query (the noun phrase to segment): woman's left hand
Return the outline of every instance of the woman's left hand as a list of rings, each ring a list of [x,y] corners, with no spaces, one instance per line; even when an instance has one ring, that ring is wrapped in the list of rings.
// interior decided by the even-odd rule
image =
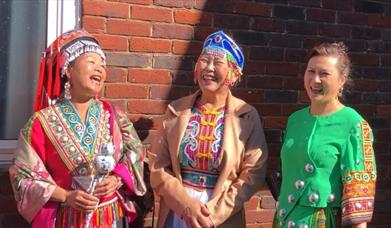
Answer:
[[[112,175],[108,175],[110,176],[105,177],[105,179],[96,185],[95,191],[94,192],[94,196],[99,197],[97,198],[107,197],[113,194],[121,184],[121,181],[119,177]]]

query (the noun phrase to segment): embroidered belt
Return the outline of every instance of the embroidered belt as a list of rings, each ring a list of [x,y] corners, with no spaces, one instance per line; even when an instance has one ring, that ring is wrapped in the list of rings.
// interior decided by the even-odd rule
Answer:
[[[197,170],[186,168],[182,168],[181,173],[182,178],[183,180],[183,184],[186,185],[190,186],[196,189],[214,189],[217,182],[218,177],[218,173],[211,172],[203,170]]]

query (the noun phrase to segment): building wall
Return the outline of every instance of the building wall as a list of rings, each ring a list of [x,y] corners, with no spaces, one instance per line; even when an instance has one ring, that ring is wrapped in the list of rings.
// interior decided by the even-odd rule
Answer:
[[[156,133],[159,117],[163,115],[166,105],[172,100],[188,94],[195,90],[192,70],[204,38],[214,31],[221,29],[232,35],[244,50],[246,59],[243,79],[239,86],[233,90],[234,94],[256,107],[262,117],[270,153],[268,166],[270,173],[278,167],[282,132],[289,114],[309,103],[303,87],[303,75],[306,50],[321,41],[344,41],[349,48],[354,67],[352,75],[355,85],[352,91],[346,98],[346,104],[355,108],[368,120],[373,129],[375,137],[375,148],[379,174],[374,218],[371,227],[390,226],[391,204],[391,104],[391,1],[335,0],[183,0],[82,0],[82,26],[98,38],[108,57],[108,79],[102,95],[106,99],[110,100],[123,107],[134,122],[142,139],[148,146]],[[266,187],[265,187],[246,204],[247,227],[270,227],[274,211],[274,201]],[[5,195],[1,199],[7,206],[1,210],[0,222],[17,222],[9,185],[0,189]],[[151,225],[150,217],[145,225]],[[6,179],[5,173],[1,178]]]

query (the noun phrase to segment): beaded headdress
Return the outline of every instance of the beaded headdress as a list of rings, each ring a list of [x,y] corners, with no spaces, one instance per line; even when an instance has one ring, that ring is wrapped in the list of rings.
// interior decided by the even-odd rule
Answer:
[[[240,79],[244,65],[244,56],[242,51],[233,39],[226,34],[220,30],[208,36],[204,41],[202,54],[207,53],[220,53],[223,51],[226,55],[228,62],[233,68],[236,74]]]
[[[62,85],[65,81],[64,76],[67,68],[71,62],[84,53],[89,52],[94,52],[100,55],[105,62],[105,56],[97,40],[93,36],[83,29],[76,29],[64,33],[61,35],[42,53],[39,76],[38,80],[34,104],[34,111],[37,111],[50,105],[51,101],[59,97],[63,91]]]

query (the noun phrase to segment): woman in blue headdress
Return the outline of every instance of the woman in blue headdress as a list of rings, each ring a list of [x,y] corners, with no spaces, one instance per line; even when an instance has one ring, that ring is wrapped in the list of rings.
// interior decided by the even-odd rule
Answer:
[[[245,226],[243,205],[255,192],[259,190],[264,181],[267,150],[264,134],[260,119],[256,109],[231,94],[230,88],[239,82],[242,75],[244,60],[243,54],[236,42],[220,30],[207,37],[195,67],[194,74],[194,79],[201,89],[195,93],[172,102],[168,107],[157,138],[153,144],[150,156],[151,162],[151,184],[160,199],[160,205],[158,227],[241,227]]]

